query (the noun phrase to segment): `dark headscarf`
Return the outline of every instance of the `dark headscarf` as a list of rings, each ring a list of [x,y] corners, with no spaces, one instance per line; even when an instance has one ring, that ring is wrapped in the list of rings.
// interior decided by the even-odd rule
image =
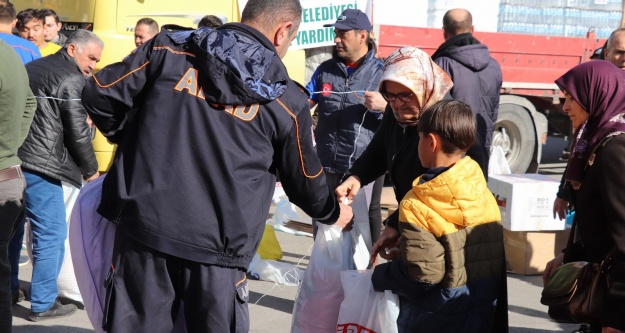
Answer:
[[[604,60],[593,60],[576,66],[555,81],[561,90],[565,91],[590,114],[588,120],[577,129],[576,138],[568,162],[565,180],[572,184],[574,188],[579,188],[585,168],[598,144],[606,137],[613,133],[625,131],[625,71]]]

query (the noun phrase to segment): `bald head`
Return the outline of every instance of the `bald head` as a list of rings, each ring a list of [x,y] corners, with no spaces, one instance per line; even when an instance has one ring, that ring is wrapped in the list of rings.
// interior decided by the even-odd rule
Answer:
[[[473,33],[472,15],[468,10],[460,8],[455,8],[457,9],[452,9],[446,12],[443,18],[443,27],[445,39],[447,39],[462,33]]]
[[[625,28],[621,28],[612,32],[607,41],[607,45],[604,51],[605,60],[609,61],[621,69],[625,70]]]

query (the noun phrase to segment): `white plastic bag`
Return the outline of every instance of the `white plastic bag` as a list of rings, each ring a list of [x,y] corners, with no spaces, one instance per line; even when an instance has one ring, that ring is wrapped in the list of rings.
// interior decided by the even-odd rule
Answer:
[[[356,270],[365,270],[369,264],[370,258],[370,252],[372,247],[370,226],[369,219],[368,205],[363,191],[360,191],[353,199],[353,201],[350,205],[353,211],[353,228],[349,231],[352,241],[352,257],[354,261],[354,266]]]
[[[81,303],[83,302],[77,283],[74,271],[73,262],[71,257],[71,253],[69,235],[69,231],[71,220],[71,214],[75,203],[79,193],[80,189],[64,183],[63,185],[64,199],[66,211],[66,218],[68,229],[68,236],[65,241],[65,250],[64,259],[57,282],[59,294],[60,297],[68,298]]]
[[[101,196],[103,177],[99,177],[91,182],[87,183],[83,188],[77,199],[72,212],[69,233],[70,248],[74,266],[74,270],[84,303],[87,314],[95,331],[99,333],[103,332],[102,325],[106,291],[104,282],[111,263],[116,226],[101,216],[96,212]]]
[[[352,248],[351,237],[345,235],[339,227],[320,224],[310,259],[295,301],[291,333],[326,333],[335,331],[337,322],[340,305],[343,299],[343,290],[340,280],[340,271],[353,269]]]
[[[506,158],[505,153],[502,148],[503,147],[497,146],[493,146],[491,149],[491,153],[489,161],[488,170],[488,175],[495,174],[493,175],[500,174],[510,174],[511,172],[509,165]]]
[[[389,290],[385,290],[384,293],[379,293],[378,298],[382,300],[382,301],[379,300],[377,304],[378,310],[378,318],[379,318],[383,333],[398,333],[397,320],[399,316],[400,311],[399,304],[399,297],[393,293]]]
[[[361,271],[352,270],[340,272],[345,298],[341,304],[336,328],[336,332],[346,333],[351,332],[384,333],[398,333],[396,321],[399,314],[399,304],[398,297],[388,290],[383,292],[378,292],[374,291],[371,281],[372,269]]]
[[[304,270],[298,268],[291,264],[273,260],[259,260],[251,270],[251,274],[257,279],[265,281],[269,281],[288,286],[298,286],[304,275]]]
[[[104,177],[100,177],[84,185],[72,210],[69,234],[71,254],[74,266],[74,271],[90,322],[97,333],[104,333],[102,326],[104,314],[106,289],[104,282],[111,264],[116,228],[114,224],[98,214],[96,210],[100,202]],[[172,333],[178,333],[187,332],[182,305]]]
[[[260,261],[261,259],[259,254],[257,253],[256,253],[253,258],[249,266],[248,265],[247,273],[250,274],[251,274],[255,267]]]

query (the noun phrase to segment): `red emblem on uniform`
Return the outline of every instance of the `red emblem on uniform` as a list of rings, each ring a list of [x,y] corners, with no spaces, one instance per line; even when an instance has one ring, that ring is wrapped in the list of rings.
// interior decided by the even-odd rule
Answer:
[[[329,96],[332,91],[332,87],[330,83],[324,83],[322,86],[322,94],[325,98],[325,96]]]

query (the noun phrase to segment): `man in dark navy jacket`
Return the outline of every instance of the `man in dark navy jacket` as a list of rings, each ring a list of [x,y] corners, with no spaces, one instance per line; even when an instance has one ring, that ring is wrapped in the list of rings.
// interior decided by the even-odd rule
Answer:
[[[448,73],[454,82],[454,86],[450,92],[452,99],[464,102],[470,106],[476,115],[478,138],[477,144],[469,150],[468,154],[475,158],[486,177],[488,170],[488,164],[493,131],[495,127],[498,115],[500,97],[499,93],[502,85],[502,73],[499,64],[491,56],[487,46],[483,44],[472,35],[474,30],[471,13],[466,10],[458,8],[450,10],[443,16],[443,32],[445,41],[432,56],[433,60],[444,70]]]
[[[123,61],[106,67],[96,74],[83,91],[83,102],[96,125],[108,139],[119,145],[113,164],[104,181],[100,214],[118,224],[115,251],[108,286],[109,300],[103,325],[113,332],[171,332],[180,302],[184,302],[185,319],[190,332],[248,332],[248,323],[246,270],[259,244],[278,173],[289,200],[320,221],[345,227],[351,219],[351,208],[340,203],[326,184],[324,173],[312,146],[311,119],[305,90],[290,79],[281,60],[298,30],[302,8],[298,0],[249,0],[242,14],[242,23],[228,23],[215,30],[208,28],[190,30],[168,26]],[[127,113],[133,108],[138,111],[129,122]]]
[[[345,9],[334,23],[323,25],[327,27],[334,26],[335,38],[335,46],[332,58],[322,63],[315,71],[306,87],[310,93],[310,102],[317,105],[318,122],[315,131],[315,137],[317,152],[326,173],[326,179],[330,188],[336,188],[341,182],[345,173],[366,148],[380,124],[387,103],[378,91],[378,86],[382,73],[383,62],[376,58],[376,49],[371,40],[370,33],[372,26],[366,14],[358,9]],[[383,176],[365,188],[370,199],[369,217],[373,244],[381,230],[381,217],[380,204],[384,178]],[[316,224],[312,226],[316,233]]]

